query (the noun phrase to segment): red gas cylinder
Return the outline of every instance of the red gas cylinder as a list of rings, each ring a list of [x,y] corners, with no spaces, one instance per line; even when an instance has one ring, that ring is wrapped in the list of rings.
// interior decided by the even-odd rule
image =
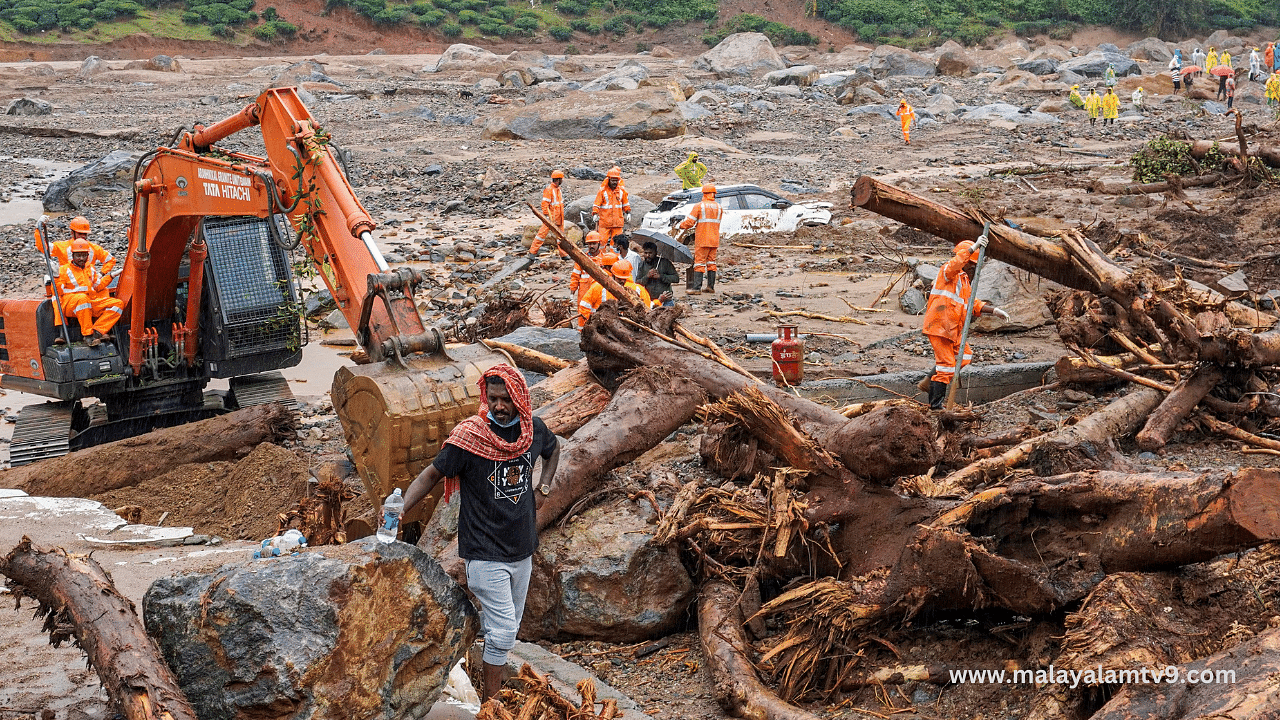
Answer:
[[[772,342],[773,379],[780,386],[798,385],[803,381],[804,341],[799,338],[796,325],[784,325],[777,327],[778,339]]]

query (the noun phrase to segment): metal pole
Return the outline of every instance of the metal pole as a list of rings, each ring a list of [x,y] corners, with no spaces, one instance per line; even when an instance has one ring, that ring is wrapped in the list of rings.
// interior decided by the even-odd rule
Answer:
[[[46,225],[46,219],[43,215],[37,222],[37,231],[40,235],[40,243],[44,257],[47,271],[51,280],[56,305],[55,310],[61,320],[60,325],[65,343],[69,347],[71,343],[69,331],[63,309],[63,305],[58,281],[59,281],[60,268],[53,266],[52,260],[49,250],[50,237]]]
[[[964,322],[958,350],[956,356],[956,362],[953,377],[948,390],[945,404],[945,408],[949,410],[955,406],[955,397],[959,384],[967,340],[972,320],[972,311],[976,301],[977,287],[979,275],[985,261],[985,253],[986,247],[984,243],[980,248],[978,258],[971,282],[970,293],[966,301]],[[990,222],[984,222],[981,238],[987,238],[990,227]]]

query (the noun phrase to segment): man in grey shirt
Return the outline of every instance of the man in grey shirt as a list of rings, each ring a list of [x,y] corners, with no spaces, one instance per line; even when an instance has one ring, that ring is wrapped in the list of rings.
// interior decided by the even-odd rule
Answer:
[[[652,241],[646,241],[643,245],[643,260],[637,267],[635,281],[645,287],[651,298],[665,306],[674,305],[672,283],[679,282],[680,277],[671,261],[658,256],[656,243]]]

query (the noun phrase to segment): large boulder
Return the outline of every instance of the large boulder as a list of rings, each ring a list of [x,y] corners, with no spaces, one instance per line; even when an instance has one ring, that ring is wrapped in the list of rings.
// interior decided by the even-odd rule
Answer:
[[[229,564],[211,572],[157,579],[143,598],[145,624],[201,720],[270,720],[422,717],[438,698],[454,665],[474,640],[478,624],[476,613],[463,591],[428,554],[406,543],[382,544],[372,537],[346,545],[306,551],[298,555]]]
[[[751,76],[787,67],[766,35],[759,33],[735,33],[727,37],[714,47],[696,58],[693,64],[695,68],[714,73],[721,78]]]
[[[976,64],[964,47],[953,40],[949,40],[940,47],[936,53],[936,61],[935,66],[938,75],[964,77],[974,73]]]
[[[995,103],[969,109],[961,118],[967,121],[1003,122],[1018,125],[1030,125],[1053,124],[1061,122],[1059,118],[1051,115],[1004,103]]]
[[[989,91],[1002,93],[1015,92],[1039,92],[1054,91],[1058,89],[1057,84],[1047,85],[1037,75],[1021,70],[1010,70],[989,86]]]
[[[97,199],[103,199],[113,204],[124,200],[126,195],[133,190],[133,174],[136,163],[144,153],[140,151],[114,150],[102,159],[77,169],[49,185],[43,196],[43,206],[46,211],[61,212],[76,210]]]
[[[637,90],[640,86],[640,82],[650,77],[650,71],[646,66],[634,60],[626,60],[615,69],[582,86],[581,90],[585,92],[595,92],[609,90]]]
[[[436,64],[430,68],[428,72],[438,72],[458,70],[465,70],[496,73],[511,67],[512,63],[505,58],[482,48],[466,44],[459,43],[449,46],[440,57]]]
[[[926,57],[902,48],[886,45],[880,45],[873,51],[870,61],[870,68],[872,75],[876,78],[880,78],[896,76],[917,77],[931,77],[937,75],[937,70],[933,61]]]
[[[493,140],[534,139],[660,139],[686,134],[685,121],[669,90],[647,89],[600,93],[573,92],[561,97],[503,110],[491,116],[485,124],[481,137]]]
[[[1205,41],[1203,47],[1214,47],[1218,49],[1222,49],[1230,35],[1228,31],[1224,29],[1220,29],[1214,31]]]
[[[156,55],[149,59],[132,61],[125,65],[125,70],[147,70],[161,72],[183,72],[181,65],[175,58],[167,55]]]
[[[1046,57],[1042,57],[1033,60],[1029,60],[1019,63],[1015,66],[1017,70],[1030,73],[1037,76],[1049,75],[1058,72],[1059,61]]]
[[[1153,61],[1167,64],[1173,55],[1167,44],[1158,38],[1149,37],[1142,40],[1136,41],[1126,47],[1125,52],[1133,59],[1144,61]]]
[[[945,94],[935,95],[932,101],[923,109],[933,116],[939,117],[958,112],[962,107],[952,96]]]
[[[677,549],[671,546],[655,546],[650,543],[656,525],[650,523],[653,510],[646,505],[623,502],[612,505],[598,506],[571,520],[563,529],[550,529],[541,534],[520,634],[524,640],[550,640],[559,638],[582,637],[617,642],[633,642],[668,634],[684,622],[688,607],[695,595],[695,587],[681,561]]]
[[[981,271],[976,292],[979,299],[992,303],[1009,313],[1010,319],[1004,320],[992,315],[984,315],[974,321],[974,328],[981,332],[1007,332],[1029,330],[1053,322],[1052,318],[1044,298],[1046,294],[1062,289],[1058,284],[1018,269],[1001,261],[991,259],[987,261]]]
[[[5,115],[29,116],[51,115],[53,111],[53,107],[49,102],[35,98],[24,97],[15,99],[9,103],[5,110]]]
[[[1097,78],[1105,76],[1108,65],[1114,65],[1116,76],[1141,75],[1142,71],[1139,65],[1126,54],[1107,50],[1096,50],[1088,54],[1059,64],[1059,71],[1063,70],[1087,77]]]
[[[517,50],[510,53],[505,57],[510,64],[528,67],[539,67],[549,69],[554,69],[554,61],[543,52],[535,50]]]
[[[342,85],[326,74],[322,64],[314,60],[308,59],[288,65],[274,75],[271,80],[270,87],[288,87],[299,86],[305,83],[328,83],[336,85]]]
[[[793,85],[803,87],[813,86],[817,81],[820,75],[818,68],[813,65],[798,65],[786,69],[773,71],[765,74],[763,79],[766,84],[772,86]]]
[[[106,72],[110,70],[106,62],[97,56],[88,56],[82,63],[78,71],[79,77],[91,77]]]

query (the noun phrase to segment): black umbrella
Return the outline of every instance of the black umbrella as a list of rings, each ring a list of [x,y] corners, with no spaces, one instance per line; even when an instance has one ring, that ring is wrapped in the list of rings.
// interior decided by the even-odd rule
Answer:
[[[692,251],[687,247],[666,234],[659,231],[641,228],[632,231],[632,235],[654,241],[657,246],[659,256],[665,258],[674,263],[683,263],[690,264],[694,262]]]

